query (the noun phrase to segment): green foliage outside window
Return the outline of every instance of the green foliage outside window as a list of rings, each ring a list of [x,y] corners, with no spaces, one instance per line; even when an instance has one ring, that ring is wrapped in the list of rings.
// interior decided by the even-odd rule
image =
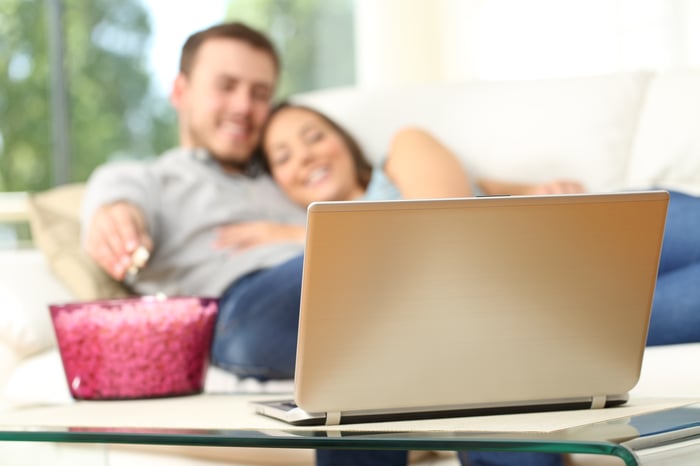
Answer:
[[[151,79],[146,69],[146,45],[151,33],[148,15],[138,0],[63,0],[65,37],[65,69],[69,96],[71,181],[85,180],[93,168],[106,160],[122,156],[141,157],[156,154],[175,143],[175,118],[167,103],[151,94]],[[0,143],[0,191],[33,191],[48,188],[52,184],[51,167],[52,159],[49,56],[46,0],[0,0]]]
[[[65,51],[65,70],[68,99],[70,158],[69,182],[85,181],[95,167],[107,161],[122,158],[140,158],[156,156],[177,143],[175,114],[166,99],[155,88],[155,80],[148,70],[148,47],[152,32],[149,16],[140,0],[60,0],[62,4]],[[37,191],[49,188],[53,183],[51,79],[47,0],[0,0],[0,191]],[[283,69],[277,97],[323,87],[350,84],[354,81],[354,54],[352,0],[230,0],[226,18],[242,20],[268,33],[279,48]]]
[[[352,0],[231,0],[227,14],[227,19],[240,20],[267,33],[272,39],[277,47],[282,59],[282,73],[277,95],[281,98],[285,98],[294,93],[332,86],[348,85],[354,83],[354,21]]]

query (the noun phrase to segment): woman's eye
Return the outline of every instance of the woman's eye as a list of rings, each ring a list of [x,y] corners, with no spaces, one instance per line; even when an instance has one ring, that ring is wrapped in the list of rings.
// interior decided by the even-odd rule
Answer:
[[[316,142],[322,140],[324,135],[323,132],[319,131],[312,131],[307,133],[306,137],[306,141],[310,143]]]
[[[286,152],[278,152],[280,153],[273,154],[272,159],[273,164],[278,166],[283,164],[287,162],[289,159],[289,154]]]

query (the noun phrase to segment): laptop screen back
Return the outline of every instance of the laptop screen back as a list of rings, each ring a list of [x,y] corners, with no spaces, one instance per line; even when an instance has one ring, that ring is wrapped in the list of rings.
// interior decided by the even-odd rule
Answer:
[[[309,209],[295,383],[295,402],[306,411],[317,412],[407,408],[535,401],[625,393],[636,384],[640,371],[658,265],[668,197],[666,192],[635,193],[312,204]]]

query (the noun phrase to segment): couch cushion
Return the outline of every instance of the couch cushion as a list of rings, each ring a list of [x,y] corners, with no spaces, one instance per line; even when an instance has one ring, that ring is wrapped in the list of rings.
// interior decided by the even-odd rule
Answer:
[[[67,383],[58,349],[53,348],[19,361],[5,358],[0,344],[0,370],[3,363],[8,364],[8,369],[12,369],[0,397],[10,406],[21,406],[72,402],[72,398]],[[207,369],[204,392],[209,393],[278,393],[287,395],[293,391],[293,380],[273,380],[262,382],[252,379],[240,379],[233,374],[211,365]]]
[[[631,188],[642,188],[652,186],[657,186],[684,191],[700,196],[700,69],[694,70],[687,69],[660,73],[651,81],[641,114],[637,134],[629,164],[626,185]]]
[[[652,397],[697,397],[700,393],[700,372],[695,369],[695,365],[700,359],[700,343],[667,345],[647,347],[645,351],[639,382],[630,392],[630,396],[635,398]]]
[[[108,276],[82,249],[80,241],[80,209],[84,186],[80,184],[73,184],[30,195],[28,201],[31,231],[34,242],[45,255],[54,274],[72,293],[79,300],[88,300],[125,297],[131,294],[125,287]]]
[[[71,294],[53,275],[44,256],[37,250],[29,249],[27,250],[0,250],[0,339],[15,350],[20,357],[25,357],[43,350],[56,343],[48,311],[48,303],[63,302],[71,299]]]
[[[72,398],[67,384],[58,349],[52,349],[24,359],[13,371],[3,390],[2,398],[7,405],[11,407],[47,404],[60,404],[72,402]]]
[[[380,89],[345,88],[317,91],[298,95],[292,100],[318,108],[349,128],[375,162],[385,157],[392,135],[403,126],[417,126],[425,128],[443,140],[454,151],[473,174],[506,180],[525,182],[547,181],[555,177],[568,177],[580,180],[591,190],[619,189],[624,181],[627,161],[645,88],[649,75],[641,72],[566,79],[529,81],[472,81]]]
[[[10,375],[18,364],[20,360],[20,357],[13,347],[7,344],[4,340],[0,339],[0,386],[4,386]],[[2,402],[0,402],[0,409],[2,409]]]

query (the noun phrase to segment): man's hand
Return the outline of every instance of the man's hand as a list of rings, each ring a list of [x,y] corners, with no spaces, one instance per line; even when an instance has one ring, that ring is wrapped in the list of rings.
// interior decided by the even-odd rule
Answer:
[[[296,225],[260,221],[258,222],[251,222],[232,224],[222,227],[219,229],[216,241],[216,246],[220,248],[228,248],[238,250],[246,249],[265,244],[277,242],[294,242],[303,243],[305,239],[305,227]]]
[[[95,213],[88,228],[86,243],[87,252],[110,276],[120,281],[124,279],[127,269],[131,266],[133,253],[139,246],[143,246],[150,252],[153,247],[152,241],[146,230],[144,214],[135,205],[125,202],[116,202],[101,207]]]
[[[577,181],[569,180],[556,180],[545,183],[533,185],[526,189],[523,194],[541,195],[562,194],[573,194],[582,193],[586,191],[583,185]]]

